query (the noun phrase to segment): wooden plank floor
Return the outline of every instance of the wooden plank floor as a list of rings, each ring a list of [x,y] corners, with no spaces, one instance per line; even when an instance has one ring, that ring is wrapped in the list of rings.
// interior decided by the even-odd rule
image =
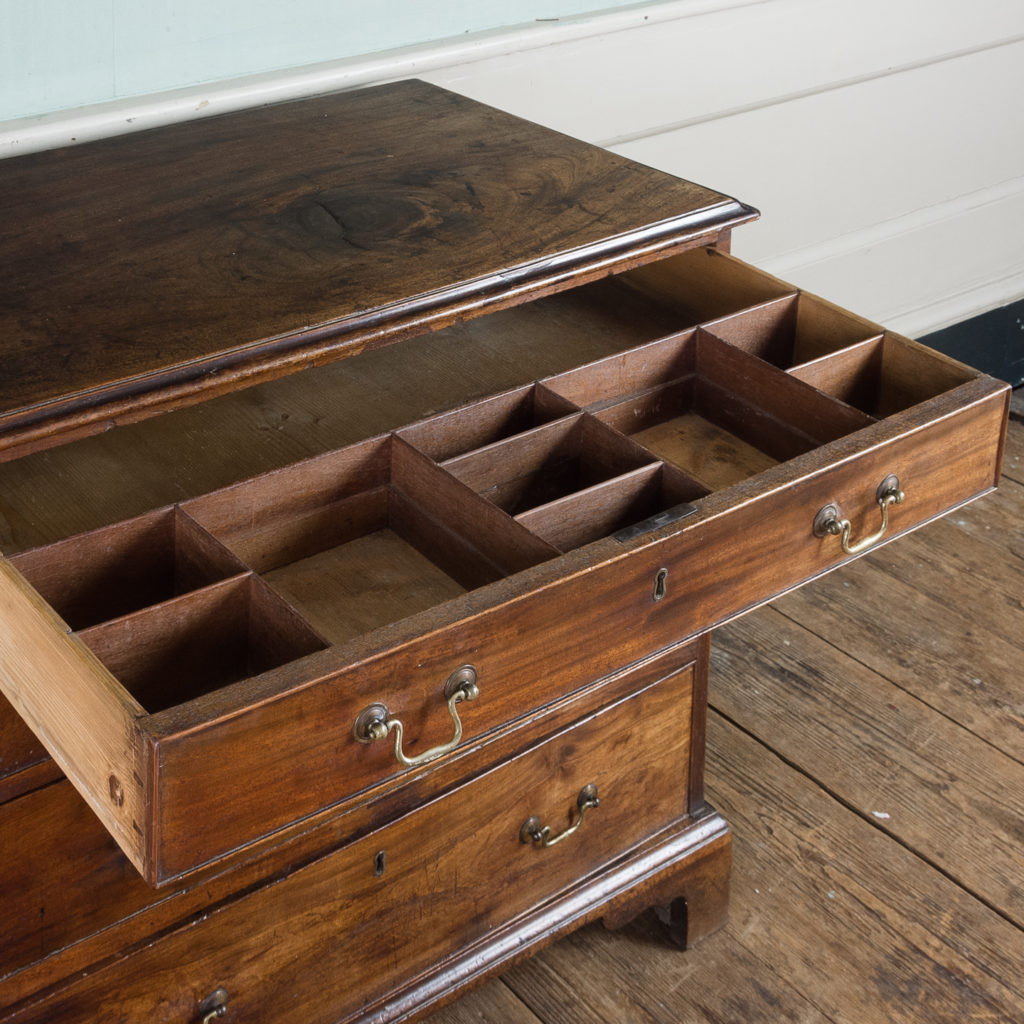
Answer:
[[[713,647],[707,770],[709,797],[735,829],[735,853],[730,924],[685,954],[667,946],[651,913],[613,934],[597,924],[584,928],[430,1018],[430,1024],[505,1022],[509,1024],[831,1022],[1024,1022],[1024,399],[1017,393],[1000,491],[720,630]]]

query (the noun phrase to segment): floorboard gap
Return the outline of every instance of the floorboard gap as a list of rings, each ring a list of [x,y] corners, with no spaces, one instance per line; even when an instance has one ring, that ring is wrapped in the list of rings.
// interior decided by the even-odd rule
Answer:
[[[926,700],[920,695],[857,656],[846,650],[842,639],[836,640],[830,637],[829,631],[818,632],[799,617],[787,612],[772,603],[771,608],[796,627],[805,631],[848,660],[885,680],[896,689],[966,733],[973,737],[998,754],[1024,767],[1024,754],[1019,755],[994,742],[984,734],[969,728],[947,711]]]
[[[709,702],[709,710],[713,711],[724,721],[761,746],[782,763],[796,772],[835,802],[854,814],[968,895],[1024,935],[1024,928],[995,903],[975,891],[934,860],[915,848],[885,826],[883,822],[844,797],[795,761],[788,757],[762,738],[716,706],[713,702]]]

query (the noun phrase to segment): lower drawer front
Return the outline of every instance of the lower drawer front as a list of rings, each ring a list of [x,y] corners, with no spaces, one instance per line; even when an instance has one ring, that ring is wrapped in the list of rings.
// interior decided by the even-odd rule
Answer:
[[[13,1017],[17,1021],[194,1021],[201,1001],[220,986],[230,993],[231,1020],[339,1021],[383,1000],[406,982],[612,862],[625,851],[684,817],[686,811],[694,667],[688,664],[636,694],[598,712],[428,805],[275,883],[219,909]],[[601,803],[586,810],[577,830],[547,848],[520,835],[531,817],[554,838],[579,821],[578,796],[586,786],[594,786]]]

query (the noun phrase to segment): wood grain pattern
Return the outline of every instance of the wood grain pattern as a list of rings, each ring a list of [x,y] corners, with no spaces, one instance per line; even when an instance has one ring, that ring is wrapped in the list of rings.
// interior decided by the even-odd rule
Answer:
[[[1004,481],[999,491],[929,527],[926,531],[867,557],[862,564],[849,565],[840,576],[821,579],[810,592],[798,591],[777,601],[777,608],[794,621],[815,622],[820,635],[847,633],[846,650],[862,663],[1007,754],[1020,760],[1024,713],[1017,676],[1020,649],[1013,639],[1024,632],[1024,610],[1021,606],[1023,549],[1019,532],[1022,486]],[[880,620],[876,611],[882,606],[887,612]]]
[[[885,416],[950,389],[967,379],[970,371],[961,364],[916,342],[900,338],[886,331],[883,347],[882,368],[877,378],[876,409],[867,411]]]
[[[698,373],[714,386],[711,396],[703,397],[698,389],[698,404],[706,415],[718,415],[726,425],[733,419],[739,426],[752,430],[761,429],[769,451],[786,453],[799,450],[801,436],[816,444],[830,441],[870,425],[873,419],[862,411],[840,405],[762,360],[754,359],[736,347],[724,343],[710,331],[700,330],[698,334]],[[974,376],[968,373],[945,387],[923,397],[933,397]],[[782,427],[788,428],[794,439],[776,440],[776,435],[785,433]],[[730,410],[734,402],[742,408],[734,415]],[[715,390],[720,395],[724,392],[731,397],[725,400],[715,396]],[[753,412],[741,411],[744,404]]]
[[[387,333],[421,331],[482,307],[508,305],[535,291],[567,285],[579,271],[637,259],[696,235],[714,233],[754,214],[734,201],[423,83],[403,83],[216,117],[163,130],[4,161],[0,167],[0,221],[5,225],[4,378],[0,386],[0,424],[5,432],[100,428],[103,417],[139,418],[148,403],[179,403],[357,351]]]
[[[437,462],[446,462],[471,451],[498,442],[578,411],[574,405],[537,384],[488,399],[466,409],[453,410],[451,414],[434,417],[400,431],[400,436]]]
[[[445,465],[446,470],[514,516],[653,464],[650,455],[591,417],[576,415],[531,430],[449,461]]]
[[[881,372],[884,345],[881,339],[873,339],[793,368],[789,371],[793,376],[806,382],[818,389],[860,409],[869,410],[878,408],[878,384]]]
[[[547,1024],[678,1024],[679,1020],[788,1021],[797,1024],[856,1024],[875,1020],[906,1024],[1017,1020],[1024,1011],[1024,951],[1019,930],[835,798],[813,780],[789,765],[759,741],[712,711],[709,716],[708,772],[710,797],[735,824],[730,923],[712,939],[683,957],[666,947],[653,913],[615,934],[590,925],[511,970],[502,981]]]
[[[463,588],[391,529],[384,528],[353,539],[339,546],[283,566],[265,575],[267,582],[333,643],[342,643],[374,629],[436,605],[465,592]]]
[[[833,355],[838,355],[869,340],[881,337],[882,328],[835,306],[813,295],[802,292],[797,296],[773,300],[744,313],[720,319],[708,326],[710,331],[740,349],[783,369],[789,369]]]
[[[716,337],[710,329],[698,328],[695,332],[669,338],[615,355],[546,382],[547,386],[597,415],[601,420],[626,433],[635,434],[665,421],[694,412],[777,460],[791,458],[817,445],[871,425],[873,417],[833,400],[773,366]]]
[[[339,656],[323,657],[323,682],[265,704],[254,689],[213,695],[202,711],[210,723],[198,730],[193,715],[181,740],[174,737],[189,718],[170,715],[148,726],[163,733],[162,748],[168,771],[164,791],[167,837],[178,834],[177,820],[207,798],[197,793],[189,765],[208,764],[216,747],[220,764],[244,765],[254,778],[263,771],[247,738],[254,727],[272,729],[283,751],[313,757],[306,722],[337,713],[340,699],[356,714],[355,701],[390,693],[393,680],[428,676],[442,681],[456,664],[470,660],[488,676],[499,679],[545,678],[554,686],[550,665],[572,665],[591,674],[619,659],[624,663],[681,635],[692,635],[845,560],[838,545],[816,541],[809,531],[814,512],[831,499],[853,503],[866,492],[858,531],[871,524],[874,488],[894,467],[903,479],[920,481],[913,506],[899,506],[892,528],[895,533],[948,509],[970,480],[976,492],[990,487],[995,469],[989,440],[1002,416],[1002,394],[935,423],[933,438],[944,438],[945,457],[940,470],[911,433],[869,450],[859,458],[842,462],[823,479],[813,476],[788,480],[785,502],[769,487],[739,506],[730,498],[716,516],[712,505],[636,557],[594,564],[595,552],[586,557],[587,570],[567,577],[565,565],[557,565],[559,579],[517,601],[501,601],[460,622],[456,602],[446,606],[451,626],[421,637],[424,623],[408,619],[408,639],[397,645],[395,634],[374,636],[375,656],[366,648],[350,668],[338,672]],[[239,797],[228,816],[221,810],[218,831],[203,841],[238,842],[261,816],[283,810],[280,800],[265,799],[272,789],[295,792],[286,774],[267,779],[264,790]],[[580,631],[598,631],[610,641],[593,663],[577,642]],[[659,566],[668,566],[673,583],[664,602],[651,603],[652,582]],[[215,764],[203,770],[211,795],[230,783]],[[317,740],[316,764],[334,762],[333,744],[325,737]],[[326,799],[330,792],[318,782],[303,788],[302,799]],[[239,699],[251,705],[253,711],[221,718]],[[532,573],[557,572],[554,561],[516,578],[523,583]],[[571,606],[579,610],[571,620],[555,614],[555,608]],[[276,687],[288,687],[288,673],[283,669]]]
[[[6,560],[0,558],[0,689],[64,771],[88,798],[92,807],[135,866],[142,870],[149,854],[144,844],[150,836],[147,791],[149,768],[147,754],[135,730],[135,720],[144,712],[79,639],[70,636],[65,626]]]
[[[776,460],[739,438],[692,412],[677,416],[633,434],[634,440],[651,450],[657,456],[683,469],[711,491],[730,486],[776,464]]]
[[[1013,706],[984,694],[1013,694],[1024,631],[1019,626],[1022,560],[1017,548],[1024,491],[1005,477],[997,492],[776,602],[787,618],[765,609],[715,633],[711,695],[741,726],[711,711],[710,787],[736,827],[730,925],[683,959],[666,947],[653,913],[615,934],[590,925],[509,972],[478,995],[509,986],[549,1024],[645,1024],[686,1020],[761,1020],[861,1024],[866,1020],[922,1021],[1015,1020],[1024,1016],[1022,929],[1007,922],[1001,902],[987,907],[937,853],[974,843],[980,851],[976,861],[955,865],[972,873],[972,890],[991,893],[1007,863],[1004,855],[987,878],[987,835],[1002,852],[1021,804],[1003,811],[992,800],[1019,781],[1020,731]],[[842,767],[826,740],[804,742],[804,736],[863,737],[868,749],[887,743],[883,758],[855,755]],[[989,641],[1014,647],[1019,655],[988,666],[982,687],[974,685],[969,665]],[[909,800],[909,815],[873,816],[889,794]],[[1024,427],[1011,421],[1007,449],[1024,437]],[[916,812],[919,793],[922,806],[939,807],[936,819]],[[975,805],[970,792],[980,786],[994,790]],[[952,758],[933,746],[952,742]],[[968,757],[965,772],[955,771],[961,755]],[[783,720],[763,710],[782,706]],[[779,731],[791,736],[780,750]],[[960,649],[964,660],[945,662]],[[429,1019],[444,1024],[445,1011]]]
[[[958,886],[1024,929],[1024,895],[1019,886],[1024,838],[1024,765],[945,716],[920,706],[920,700],[895,688],[885,677],[851,663],[850,658],[775,611],[766,609],[748,615],[741,628],[726,627],[718,632],[712,654],[716,688],[715,709],[743,729],[762,731],[779,757],[813,775],[831,794],[942,870]],[[928,608],[917,602],[921,638],[925,643],[942,621],[927,621]],[[983,832],[963,825],[974,818],[988,823]]]
[[[6,552],[20,551],[210,492],[238,481],[401,428],[418,419],[510,389],[672,331],[675,319],[611,278],[556,294],[404,342],[207,401],[199,405],[0,464],[0,547]]]
[[[660,465],[649,465],[632,471],[531,509],[517,516],[518,521],[562,551],[572,550],[647,519],[685,500],[686,495],[665,486],[665,476]]]
[[[494,982],[485,989],[472,990],[435,1016],[439,1024],[442,1020],[447,1024],[482,1024],[486,1021],[501,1021],[505,1024],[541,1024],[542,1019],[536,1016],[505,986],[498,982]]]
[[[133,700],[150,713],[188,702],[201,695],[261,673],[326,647],[325,640],[258,578],[250,574],[220,583],[80,632],[78,636],[99,658]]]
[[[9,470],[0,524],[6,548],[79,518],[117,524],[17,558],[81,632],[69,632],[8,563],[0,563],[0,656],[6,689],[96,807],[126,805],[134,835],[125,852],[160,892],[148,891],[62,783],[25,792],[41,763],[14,770],[0,830],[57,851],[44,874],[35,848],[5,850],[0,866],[4,1012],[10,1020],[191,1017],[217,984],[233,991],[231,1014],[374,1021],[415,1017],[476,980],[598,915],[622,928],[653,902],[674,941],[691,943],[725,923],[731,833],[703,796],[708,690],[706,630],[849,560],[833,537],[811,534],[813,512],[832,500],[862,535],[876,528],[876,482],[897,472],[909,498],[893,511],[888,541],[989,490],[998,479],[1007,393],[1000,385],[890,334],[864,363],[851,351],[878,329],[711,248],[752,210],[419,83],[405,83],[38,157],[0,167],[0,216],[12,191],[21,203],[6,221],[13,263],[0,317],[12,377],[0,383],[0,447],[9,456],[252,385],[246,396],[182,415],[164,430],[122,432]],[[887,683],[835,664],[820,687],[848,720],[844,730],[774,729],[788,761],[824,746],[828,782],[867,822],[871,788],[842,774],[865,748],[930,789],[924,802],[903,788],[891,834],[940,862],[933,834],[978,807],[1007,824],[992,833],[988,873],[979,841],[952,844],[943,878],[1010,925],[1022,917],[1014,882],[1017,788],[960,781],[974,763],[1004,774],[1013,757],[973,744],[933,712],[932,728],[952,754],[943,774],[929,742],[898,744],[896,728],[857,743],[859,710],[883,717]],[[625,435],[690,411],[780,461],[711,491]],[[351,723],[370,701],[384,701],[406,726],[406,750],[441,745],[452,735],[442,687],[454,668],[470,662],[481,686],[456,749],[424,765],[400,767],[388,743],[359,744]],[[835,887],[912,930],[940,967],[985,982],[970,940],[947,939],[862,884]],[[578,841],[540,851],[519,840],[524,814],[566,828],[584,780],[602,792]],[[86,511],[43,513],[37,483],[84,454],[78,475],[100,466]],[[798,813],[783,809],[789,854],[838,850],[825,822],[801,834]],[[605,535],[636,516],[693,498],[693,513],[635,535]],[[363,351],[348,367],[273,386],[259,382]],[[761,700],[734,712],[749,733],[785,711]],[[589,352],[615,355],[572,376],[559,398],[556,374]],[[828,357],[821,390],[783,367]],[[355,605],[362,620],[325,639],[299,613],[331,626]],[[141,520],[111,518],[109,489],[140,505]],[[912,696],[885,703],[903,730],[915,720]],[[406,359],[385,361],[377,348],[416,336]],[[138,479],[125,472],[123,448],[142,438]],[[993,1017],[1007,1002],[993,985],[976,1005]],[[766,782],[778,763],[747,789],[767,815]],[[832,649],[820,644],[796,664],[821,666]],[[707,332],[718,318],[737,345]],[[842,685],[852,674],[863,690],[854,701]],[[821,696],[799,696],[820,718]],[[803,930],[831,953],[837,941]]]
[[[874,486],[891,471],[915,483],[914,500],[894,512],[892,532],[897,534],[990,487],[996,472],[990,438],[998,435],[1005,409],[1004,391],[981,379],[878,425],[875,435],[860,432],[758,476],[740,496],[722,490],[703,500],[700,512],[673,529],[623,545],[608,538],[396,624],[147,717],[139,726],[161,749],[154,794],[154,840],[159,850],[151,877],[165,881],[330,807],[363,787],[355,779],[389,779],[395,770],[362,751],[357,762],[339,753],[335,733],[315,730],[310,723],[326,720],[351,722],[366,703],[377,700],[410,704],[410,687],[440,684],[457,665],[470,661],[489,678],[523,681],[532,696],[512,685],[474,718],[470,735],[494,727],[525,708],[705,629],[845,560],[838,545],[809,535],[814,512],[831,499],[854,509],[856,532],[875,529]],[[352,464],[379,478],[386,439],[289,469],[197,502],[217,515],[251,526],[255,520],[238,505],[306,501],[294,485],[310,470],[313,489],[336,487],[330,467]],[[430,735],[431,703],[414,699],[413,736],[426,727],[425,743],[443,743],[447,737]],[[652,602],[653,576],[665,566],[673,582],[664,601]],[[608,639],[599,649],[579,648],[579,633],[593,630]],[[273,735],[277,753],[272,770],[255,735]],[[238,771],[261,783],[240,793],[235,783]],[[921,447],[916,433],[926,426],[932,446]],[[578,609],[571,618],[558,614],[564,606]],[[531,689],[538,678],[547,681],[543,692]]]
[[[242,563],[176,508],[168,508],[14,557],[11,562],[72,629],[80,630],[163,601],[245,571]]]
[[[673,649],[585,686],[489,736],[485,744],[468,744],[422,771],[406,775],[397,786],[378,787],[367,799],[307,821],[297,835],[268,837],[251,855],[219,862],[181,885],[154,891],[131,866],[97,818],[66,780],[0,805],[0,886],[6,897],[0,904],[0,925],[6,940],[0,947],[0,1007],[40,998],[55,979],[69,978],[121,954],[125,948],[203,916],[209,907],[232,901],[241,892],[255,890],[346,845],[355,837],[373,832],[512,757],[527,747],[673,674],[707,655],[705,649],[689,645]],[[486,688],[471,713],[481,709],[490,692]],[[698,716],[692,739],[697,744],[702,733]],[[700,687],[707,670],[693,674]],[[440,698],[435,710],[447,721]],[[47,872],[37,872],[41,857],[47,864]],[[67,843],[69,831],[77,841]]]
[[[502,576],[508,576],[555,557],[557,550],[523,528],[487,499],[475,493],[429,459],[396,437],[393,442],[394,480],[394,506],[411,537],[418,537],[423,550],[467,587],[480,586]]]
[[[711,321],[733,313],[740,309],[796,293],[796,288],[715,248],[708,247],[661,260],[631,272],[628,279],[629,284],[643,294],[673,308],[681,318],[680,329]]]

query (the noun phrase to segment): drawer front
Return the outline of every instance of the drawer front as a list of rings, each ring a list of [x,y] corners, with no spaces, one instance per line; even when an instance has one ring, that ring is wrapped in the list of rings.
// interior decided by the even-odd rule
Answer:
[[[636,845],[686,816],[694,669],[692,664],[584,720],[440,799],[265,888],[222,907],[114,965],[83,978],[44,1004],[25,1008],[13,1021],[194,1021],[200,1000],[220,986],[229,991],[232,1018],[307,1022],[340,1020],[372,1004],[430,965],[482,939],[508,921],[590,876]],[[524,823],[533,818],[554,837],[578,824],[577,830],[550,847],[520,838]],[[578,796],[589,785],[601,800],[579,819]]]
[[[778,487],[765,487],[746,501],[723,502],[702,519],[642,555],[668,568],[665,599],[651,608],[650,620],[669,618],[682,637],[723,622],[851,560],[837,535],[816,536],[814,524],[821,508],[834,504],[851,523],[853,543],[880,532],[882,517],[876,494],[880,484],[894,474],[905,494],[901,504],[890,506],[886,531],[866,551],[918,527],[991,490],[998,479],[1000,451],[997,441],[1005,420],[1005,398],[995,394],[929,421],[926,416],[872,445],[850,450],[842,441],[825,453],[830,458],[819,466],[807,459],[808,472],[801,474],[798,465],[787,466]]]
[[[670,622],[655,635],[642,626],[654,585],[626,574],[596,573],[562,583],[543,593],[400,646],[285,697],[254,706],[194,732],[176,733],[157,742],[156,814],[160,829],[159,874],[168,879],[321,809],[374,796],[400,779],[403,787],[421,783],[432,792],[468,758],[509,729],[525,729],[542,714],[556,713],[594,683],[675,642],[677,630]],[[366,708],[382,702],[403,724],[402,747],[411,756],[452,742],[455,730],[446,707],[445,682],[464,664],[474,665],[479,696],[455,707],[464,728],[461,740],[451,753],[421,767],[406,768],[395,759],[395,735],[370,743],[357,742],[352,729]],[[630,684],[624,675],[604,685],[614,688]],[[255,783],[239,791],[237,778]]]
[[[405,723],[404,748],[414,754],[451,740],[453,733],[443,694],[444,682],[457,667],[470,662],[478,670],[479,698],[457,706],[465,727],[462,746],[470,745],[508,723],[563,698],[590,680],[710,628],[849,560],[836,536],[815,537],[814,520],[820,508],[834,502],[852,522],[854,540],[877,530],[881,520],[875,490],[890,473],[898,476],[906,498],[889,512],[888,540],[992,489],[998,469],[998,438],[1005,415],[1005,397],[990,394],[943,415],[923,406],[873,443],[867,430],[765,472],[745,493],[734,488],[709,496],[696,516],[623,544],[610,538],[593,546],[592,565],[500,606],[404,644],[280,699],[259,703],[240,714],[223,716],[203,728],[159,738],[157,806],[162,838],[160,872],[169,878],[308,814],[410,772],[395,761],[391,739],[366,745],[355,742],[351,727],[364,707],[382,701]],[[236,778],[258,779],[260,784],[237,793]],[[660,570],[667,570],[660,600],[655,593]],[[267,743],[276,753],[268,762]]]

